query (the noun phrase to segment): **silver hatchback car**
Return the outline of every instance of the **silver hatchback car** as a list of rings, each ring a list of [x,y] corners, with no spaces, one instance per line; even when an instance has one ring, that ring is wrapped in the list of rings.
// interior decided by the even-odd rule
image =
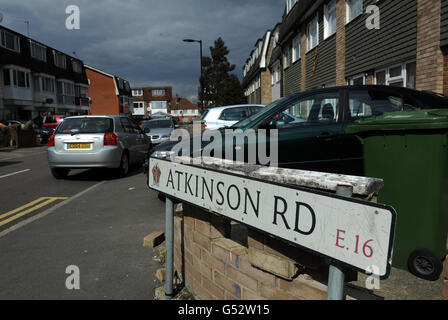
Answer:
[[[49,165],[53,176],[57,179],[62,179],[66,177],[71,169],[100,168],[111,168],[116,169],[121,176],[127,175],[130,165],[144,160],[148,153],[151,147],[151,143],[150,138],[146,136],[138,125],[131,119],[127,117],[110,115],[100,116],[78,116],[65,118],[63,122],[59,125],[54,134],[49,139],[47,152]]]

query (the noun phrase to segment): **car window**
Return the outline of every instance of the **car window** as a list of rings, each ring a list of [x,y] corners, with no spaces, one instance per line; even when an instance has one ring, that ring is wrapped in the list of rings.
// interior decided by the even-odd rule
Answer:
[[[249,116],[249,110],[246,108],[232,108],[228,109],[225,109],[221,114],[219,118],[219,120],[228,121],[239,121]]]
[[[286,128],[309,125],[318,125],[335,123],[338,121],[339,111],[339,93],[336,91],[332,92],[317,94],[293,101],[285,106],[282,110],[269,118],[265,121],[270,127],[279,129]]]
[[[144,128],[154,129],[157,128],[171,128],[175,126],[171,120],[152,120],[150,121],[149,121],[144,124]]]
[[[52,123],[56,123],[57,121],[55,117],[51,116],[46,116],[48,117],[45,117],[44,123],[47,124]]]
[[[120,122],[123,128],[123,131],[126,133],[134,133],[134,129],[131,122],[130,122],[128,118],[126,118],[122,117],[121,119],[120,117]]]
[[[79,118],[65,119],[59,126],[56,133],[62,134],[81,133],[100,133],[113,132],[113,120],[109,118],[99,117],[91,117],[87,118]]]
[[[387,112],[393,112],[402,110],[403,102],[400,95],[380,90],[370,89],[372,90],[357,90],[349,91],[349,104],[350,120],[353,121],[363,118],[381,115]],[[409,101],[407,109],[412,107]]]
[[[199,119],[200,120],[204,120],[209,112],[209,110],[205,110],[204,112]]]
[[[133,132],[137,134],[141,134],[142,132],[140,128],[136,122],[134,120],[127,118],[130,123],[132,127]]]

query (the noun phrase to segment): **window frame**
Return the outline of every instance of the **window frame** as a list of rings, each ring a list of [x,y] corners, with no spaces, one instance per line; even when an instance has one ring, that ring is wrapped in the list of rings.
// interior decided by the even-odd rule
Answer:
[[[291,57],[291,64],[293,64],[301,59],[301,35],[300,33],[295,37],[293,38],[292,43],[291,50],[292,48]],[[298,47],[296,46],[298,43]]]
[[[307,37],[307,52],[311,51],[319,45],[319,14],[317,13],[313,19],[311,19],[307,25],[306,29]],[[313,27],[315,22],[315,26],[316,38],[312,37],[311,32],[311,27]],[[310,41],[316,39],[316,43],[315,44]]]
[[[347,24],[354,20],[358,17],[363,14],[364,6],[364,1],[362,0],[346,0],[346,24]],[[360,6],[362,7],[360,12],[354,16],[352,18],[350,15],[350,9],[353,4],[353,1],[361,1],[362,5]]]
[[[336,22],[337,16],[337,6],[336,8],[337,3],[336,0],[331,0],[330,2],[324,5],[324,40],[325,40],[330,37],[334,34],[336,33],[337,26]],[[329,20],[330,16],[330,14],[334,14],[334,21],[335,25],[334,26],[334,30],[328,30],[331,25]]]
[[[46,46],[39,43],[30,39],[29,41],[30,49],[30,56],[34,59],[45,62],[47,62],[47,48]],[[35,49],[36,47],[42,50],[43,51],[43,55],[44,56],[40,57],[32,53],[35,53],[36,49]]]
[[[18,35],[12,33],[5,30],[0,30],[0,46],[6,49],[14,52],[19,53],[21,52],[20,39]],[[6,39],[6,35],[12,36],[13,38],[14,48],[9,48],[7,45]]]

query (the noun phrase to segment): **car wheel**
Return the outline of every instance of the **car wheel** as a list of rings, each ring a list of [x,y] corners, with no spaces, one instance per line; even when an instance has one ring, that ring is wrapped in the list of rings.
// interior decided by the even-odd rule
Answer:
[[[69,169],[61,168],[51,168],[51,172],[54,178],[59,179],[63,179],[67,178],[68,175],[70,170]]]
[[[431,251],[427,249],[420,249],[412,252],[408,259],[408,266],[409,272],[418,277],[426,280],[433,281],[438,280],[443,270],[443,266],[442,259],[438,257]]]
[[[128,174],[129,170],[129,158],[127,152],[123,153],[120,164],[120,168],[119,166],[118,171],[119,176],[124,177]]]

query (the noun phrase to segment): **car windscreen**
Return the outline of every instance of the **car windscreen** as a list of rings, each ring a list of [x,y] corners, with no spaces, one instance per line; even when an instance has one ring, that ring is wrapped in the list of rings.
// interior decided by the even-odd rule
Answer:
[[[209,112],[209,110],[205,110],[204,112],[199,119],[200,120],[204,120]]]
[[[172,127],[172,122],[169,120],[152,120],[154,121],[149,121],[145,123],[143,128],[155,129],[158,128],[168,128]]]
[[[99,117],[90,117],[88,118],[78,118],[66,119],[61,123],[56,132],[56,134],[68,134],[91,133],[99,133],[114,132],[113,119],[109,118]]]
[[[265,107],[261,108],[261,110],[247,118],[242,120],[231,126],[231,128],[243,128],[247,126],[249,124],[256,119],[260,118],[264,118],[264,115],[269,114],[274,109],[275,109],[282,103],[286,100],[290,99],[290,97],[284,97],[284,98],[277,100],[269,105]]]

